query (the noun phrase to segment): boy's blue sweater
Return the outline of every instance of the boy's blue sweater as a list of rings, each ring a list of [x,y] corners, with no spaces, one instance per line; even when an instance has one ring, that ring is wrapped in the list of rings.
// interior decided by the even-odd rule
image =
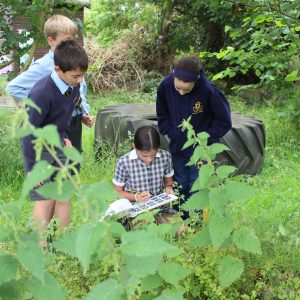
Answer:
[[[49,74],[38,81],[31,90],[28,96],[41,110],[41,113],[29,106],[28,115],[30,123],[37,128],[41,128],[51,124],[56,126],[63,146],[63,140],[65,136],[65,130],[69,125],[74,107],[73,103],[74,99],[80,97],[79,85],[73,88],[71,95],[67,97],[66,95],[62,94],[57,86]],[[33,135],[29,135],[22,139],[22,148],[25,166],[25,171],[31,171],[36,161],[36,156],[32,141],[35,139]]]
[[[157,99],[156,106],[159,130],[163,134],[167,134],[170,139],[170,152],[175,155],[181,156],[187,158],[191,157],[193,150],[192,146],[182,151],[183,144],[187,141],[187,136],[186,131],[182,132],[178,126],[182,124],[183,119],[188,119],[189,116],[192,116],[191,123],[196,133],[207,132],[210,136],[208,144],[215,143],[231,129],[231,113],[229,103],[223,94],[206,78],[203,70],[201,70],[200,77],[197,81],[195,86],[191,92],[181,96],[176,90],[174,84],[174,79],[173,74],[169,74],[160,84],[157,91]]]

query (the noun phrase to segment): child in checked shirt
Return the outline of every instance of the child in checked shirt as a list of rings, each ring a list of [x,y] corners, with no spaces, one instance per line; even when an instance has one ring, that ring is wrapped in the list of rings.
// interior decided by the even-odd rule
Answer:
[[[115,189],[119,195],[133,202],[146,202],[150,197],[155,196],[161,193],[165,190],[167,194],[173,194],[173,177],[174,172],[170,153],[164,150],[160,149],[160,136],[156,129],[150,126],[145,126],[138,128],[134,135],[133,150],[129,152],[117,160],[115,174],[113,180],[113,182]]]

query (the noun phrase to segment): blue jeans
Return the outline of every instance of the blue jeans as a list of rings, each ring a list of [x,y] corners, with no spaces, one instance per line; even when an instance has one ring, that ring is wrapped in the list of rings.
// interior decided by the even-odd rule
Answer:
[[[189,159],[177,156],[172,154],[172,161],[174,170],[174,174],[173,178],[181,187],[179,190],[180,194],[184,196],[184,197],[185,198],[180,200],[180,205],[181,205],[190,197],[192,193],[191,192],[192,187],[197,178],[198,178],[199,170],[195,165],[191,166],[186,166],[187,162],[188,164]],[[188,211],[180,210],[184,213],[183,214],[182,218],[185,219],[189,217]],[[178,211],[179,211],[179,205],[174,205],[173,208]]]

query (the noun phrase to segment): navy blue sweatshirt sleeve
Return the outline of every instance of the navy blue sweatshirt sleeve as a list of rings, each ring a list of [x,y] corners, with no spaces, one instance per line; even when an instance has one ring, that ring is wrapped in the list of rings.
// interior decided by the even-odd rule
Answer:
[[[212,84],[211,83],[212,87],[210,99],[210,108],[212,112],[213,116],[212,121],[210,127],[206,131],[210,136],[209,141],[208,139],[208,144],[211,144],[215,142],[219,142],[219,139],[225,135],[232,127],[231,114],[230,106],[226,98],[217,88],[217,87]]]
[[[163,87],[161,83],[157,90],[156,108],[158,123],[159,130],[161,134],[168,135],[170,139],[175,138],[174,123],[173,125],[170,119],[170,114],[167,102],[166,103],[166,98],[164,95]]]

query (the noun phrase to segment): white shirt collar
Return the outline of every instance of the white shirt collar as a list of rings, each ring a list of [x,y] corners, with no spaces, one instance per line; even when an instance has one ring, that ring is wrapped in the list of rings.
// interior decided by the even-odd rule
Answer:
[[[72,87],[67,84],[61,79],[60,78],[54,69],[51,74],[51,76],[54,82],[59,89],[61,93],[62,94],[63,94],[67,91],[69,87],[74,88]]]
[[[133,150],[129,152],[129,160],[139,159],[138,158],[138,157],[135,149],[133,149]],[[156,157],[160,157],[161,156],[159,152],[159,150],[156,155]]]

